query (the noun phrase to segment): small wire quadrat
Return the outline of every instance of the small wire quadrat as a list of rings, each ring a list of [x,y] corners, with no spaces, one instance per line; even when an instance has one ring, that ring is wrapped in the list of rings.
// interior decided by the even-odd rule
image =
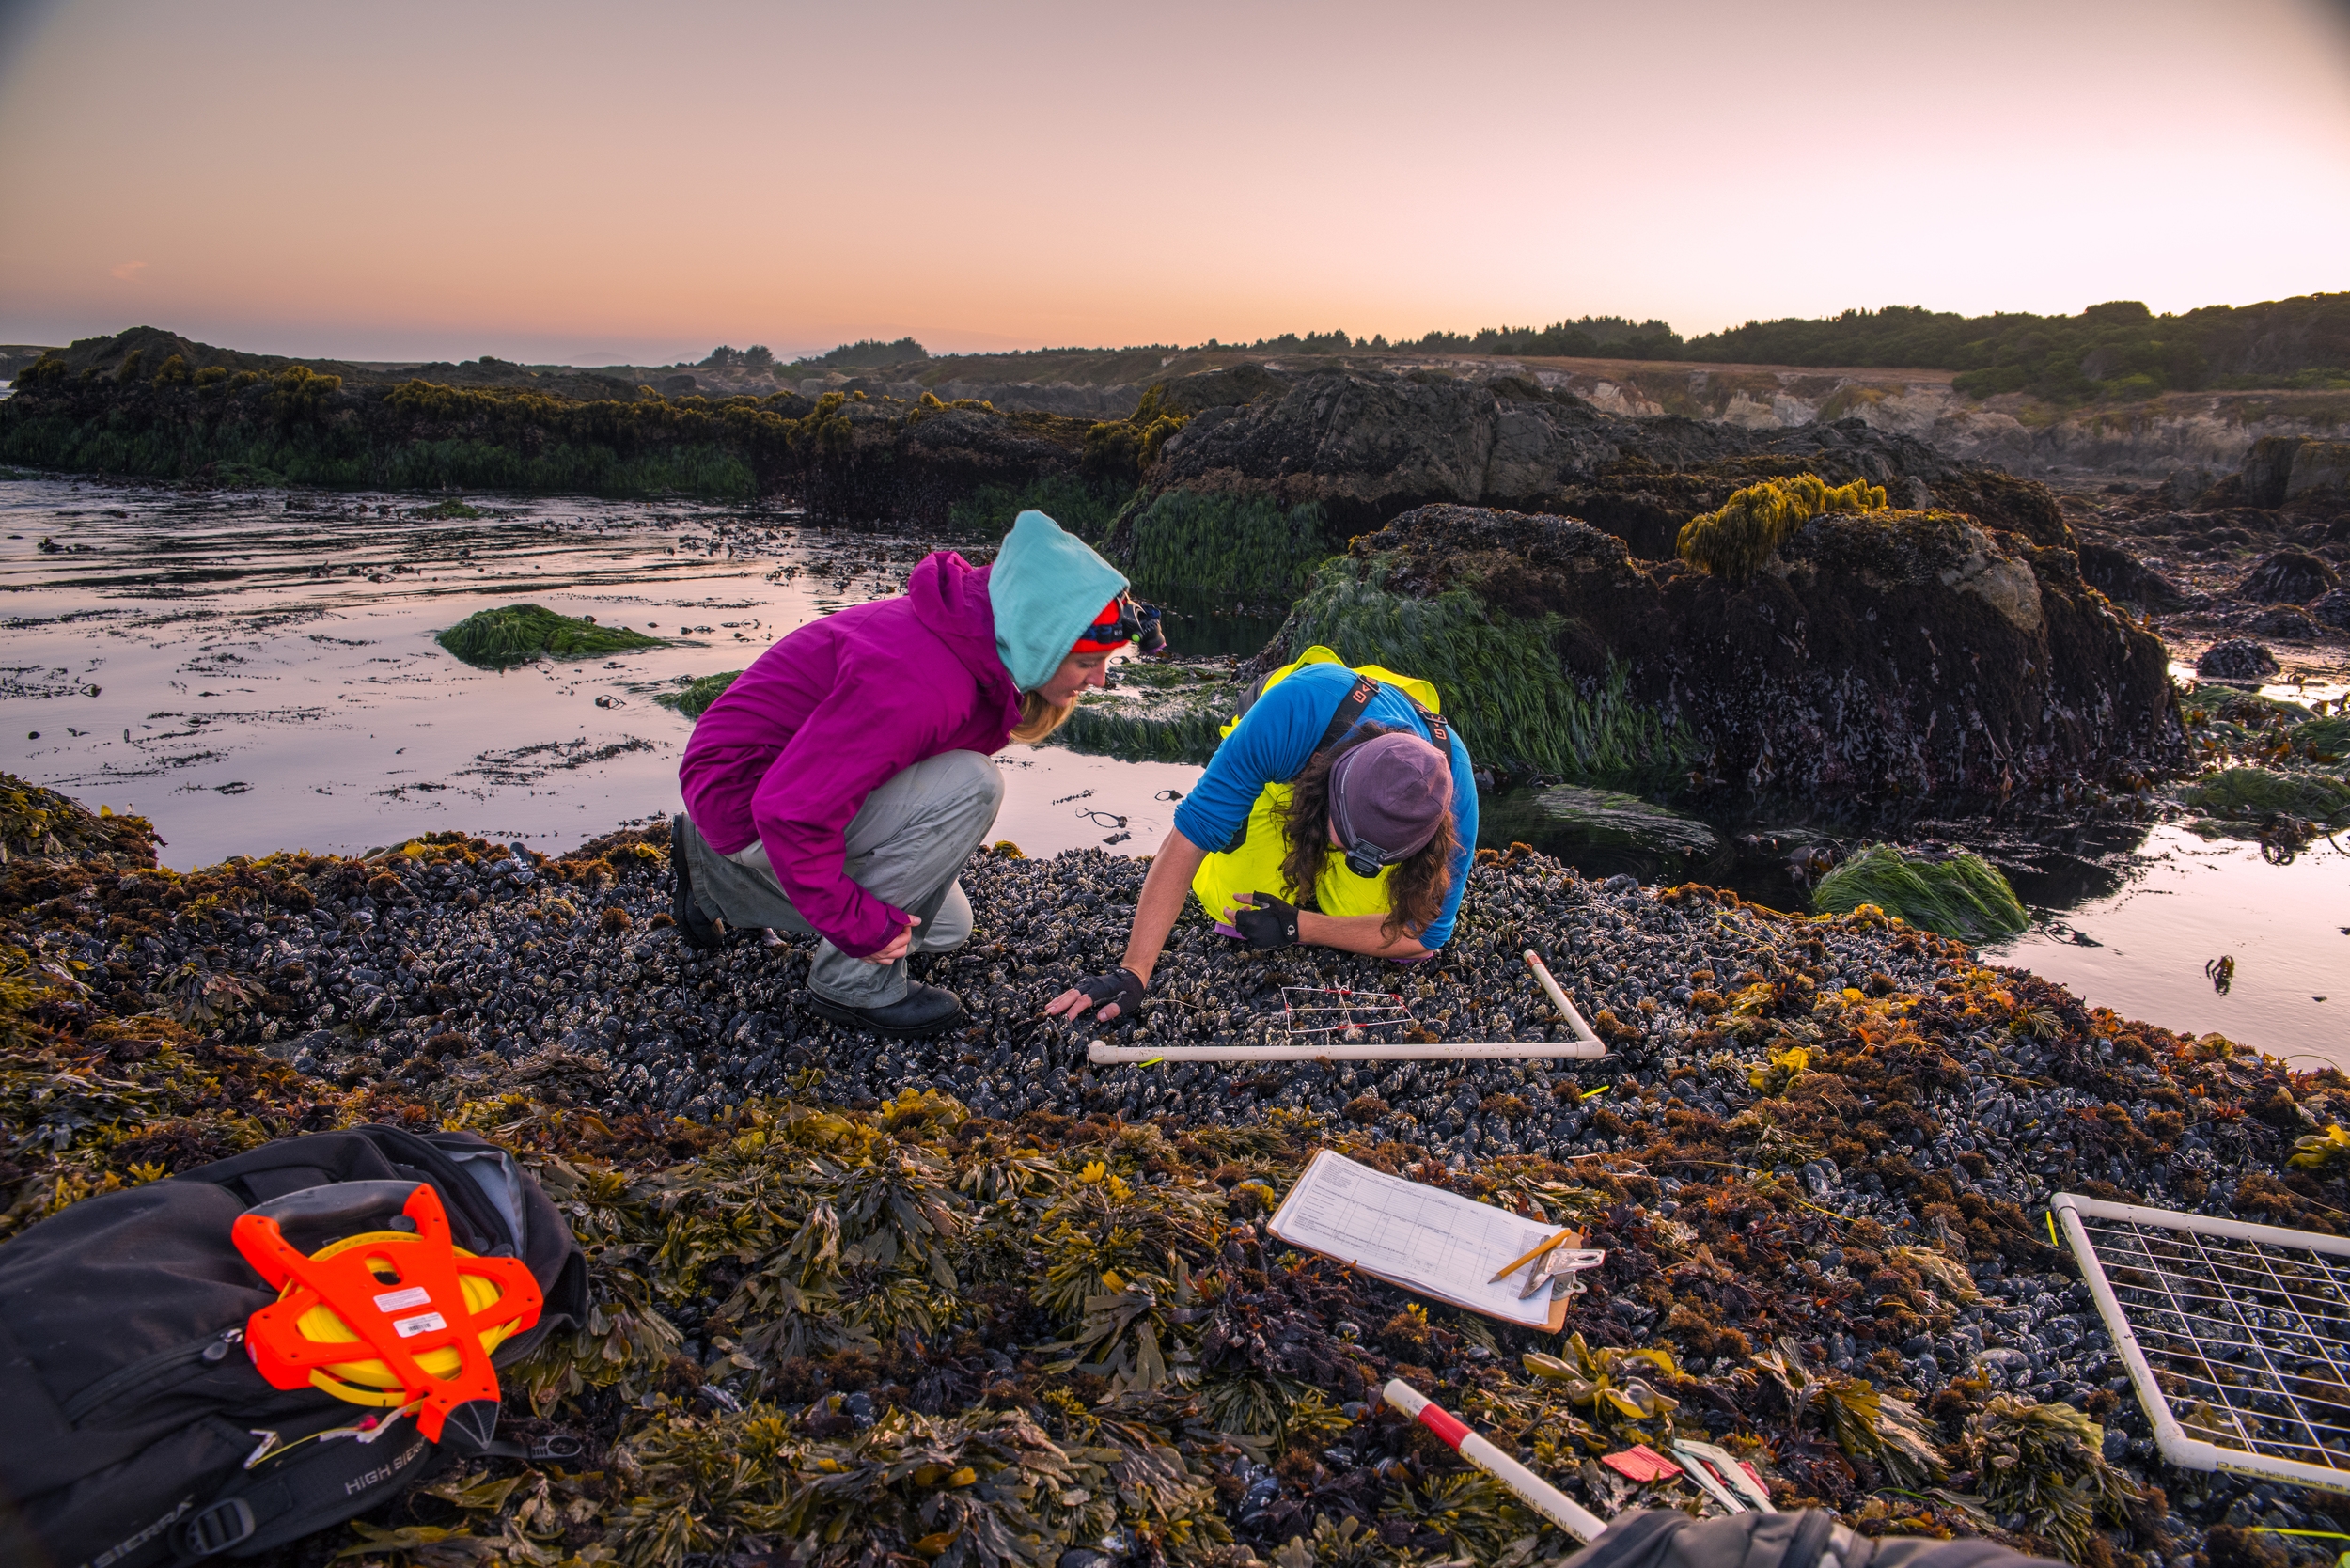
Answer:
[[[1369,1040],[1393,1041],[1402,1038],[1402,1031],[1414,1024],[1407,1002],[1401,995],[1329,988],[1283,987],[1283,1025],[1292,1038],[1325,1037],[1351,1042]]]
[[[2340,1490],[2350,1489],[2350,1239],[2059,1193],[2051,1202],[2154,1427],[2163,1458],[2181,1467],[2255,1474]]]

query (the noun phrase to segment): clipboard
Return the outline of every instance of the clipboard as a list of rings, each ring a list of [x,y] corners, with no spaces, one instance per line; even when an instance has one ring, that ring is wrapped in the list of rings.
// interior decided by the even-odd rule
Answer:
[[[1558,1232],[1559,1227],[1421,1184],[1385,1174],[1325,1149],[1317,1152],[1267,1225],[1271,1234],[1288,1245],[1326,1256],[1414,1294],[1518,1325],[1558,1332],[1563,1327],[1570,1297],[1522,1302],[1516,1277],[1489,1282],[1497,1270]]]

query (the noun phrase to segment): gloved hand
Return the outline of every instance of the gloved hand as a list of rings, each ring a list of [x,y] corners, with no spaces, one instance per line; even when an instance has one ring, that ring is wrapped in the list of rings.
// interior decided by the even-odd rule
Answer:
[[[1074,989],[1097,1010],[1097,1016],[1103,1016],[1101,1010],[1115,1004],[1117,1017],[1132,1017],[1138,1010],[1147,993],[1146,983],[1130,970],[1121,966],[1105,974],[1096,976],[1078,983]]]
[[[1247,896],[1252,906],[1235,908],[1232,925],[1254,950],[1267,951],[1299,942],[1298,912],[1295,906],[1272,894],[1260,891]]]

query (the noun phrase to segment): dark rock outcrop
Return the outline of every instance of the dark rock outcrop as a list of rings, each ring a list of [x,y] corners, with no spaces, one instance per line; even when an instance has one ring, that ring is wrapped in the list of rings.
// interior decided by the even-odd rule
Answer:
[[[2215,644],[2201,656],[2196,666],[2199,675],[2222,681],[2257,681],[2278,674],[2280,666],[2269,649],[2248,638],[2230,638]]]
[[[2339,575],[2326,562],[2300,550],[2284,549],[2266,557],[2246,576],[2236,591],[2239,597],[2260,604],[2304,604],[2342,584]]]
[[[945,527],[952,507],[984,486],[1013,492],[1042,478],[1077,470],[1088,421],[1045,414],[1004,415],[985,410],[849,400],[838,403],[837,416],[847,421],[846,431],[818,445],[785,489],[796,492],[811,517],[827,521],[895,520],[928,527]]]
[[[1895,505],[1965,511],[1987,527],[2020,533],[2041,546],[2072,548],[2072,534],[2046,487],[1980,465],[1951,462],[1919,441],[1873,430],[1857,418],[1762,431],[1673,416],[1632,419],[1606,416],[1574,395],[1512,377],[1474,383],[1429,372],[1332,369],[1265,385],[1221,370],[1166,383],[1164,406],[1183,411],[1218,395],[1246,393],[1246,400],[1200,406],[1145,478],[1147,490],[1264,496],[1283,506],[1318,502],[1337,541],[1384,525],[1417,506],[1448,503],[1576,516],[1623,539],[1641,558],[1668,557],[1681,525],[1756,480],[1812,472],[1833,486],[1859,479],[1885,486]]]
[[[2276,509],[2294,499],[2330,492],[2338,500],[2350,494],[2350,443],[2285,436],[2268,436],[2254,442],[2245,458],[2239,475],[2244,495],[2252,505]]]
[[[2311,640],[2320,635],[2319,623],[2301,605],[2279,604],[2271,605],[2252,618],[2250,629],[2263,636],[2291,640]]]
[[[28,368],[0,410],[0,461],[168,479],[311,484],[331,488],[555,490],[623,496],[680,493],[740,502],[778,495],[802,500],[816,520],[947,525],[950,508],[986,486],[1010,493],[1083,468],[1089,420],[852,394],[700,397],[689,373],[665,379],[675,397],[583,372],[541,379],[507,365],[431,366],[402,379],[365,367],[244,355],[144,327],[108,338],[86,340]],[[1132,469],[1105,477],[1110,511],[1134,481]]]
[[[1317,641],[1435,678],[1480,760],[1590,778],[1628,770],[1600,765],[1584,738],[1603,727],[1617,736],[1651,735],[1650,755],[1689,769],[1688,785],[1835,806],[1932,796],[1982,800],[2168,764],[2183,745],[2163,645],[2087,588],[2072,551],[2041,547],[1944,510],[1825,514],[1805,525],[1752,581],[1735,588],[1678,561],[1640,562],[1620,538],[1571,518],[1442,505],[1416,509],[1326,567],[1261,663]],[[1475,609],[1444,619],[1465,591]],[[1490,641],[1465,640],[1468,622]]]
[[[2183,597],[2177,586],[2162,573],[2145,565],[2137,556],[2113,544],[2085,541],[2076,552],[2082,579],[2115,600],[2154,609],[2167,607],[2181,602]]]

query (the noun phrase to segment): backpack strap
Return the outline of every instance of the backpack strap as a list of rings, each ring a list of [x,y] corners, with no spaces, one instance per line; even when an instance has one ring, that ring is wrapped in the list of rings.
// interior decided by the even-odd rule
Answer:
[[[1423,706],[1406,693],[1405,698],[1429,731],[1432,744],[1446,756],[1449,767],[1451,762],[1450,730],[1439,713]]]
[[[1305,766],[1310,767],[1313,760],[1341,741],[1358,723],[1369,702],[1377,693],[1380,683],[1371,677],[1357,673],[1352,687],[1339,705]]]

